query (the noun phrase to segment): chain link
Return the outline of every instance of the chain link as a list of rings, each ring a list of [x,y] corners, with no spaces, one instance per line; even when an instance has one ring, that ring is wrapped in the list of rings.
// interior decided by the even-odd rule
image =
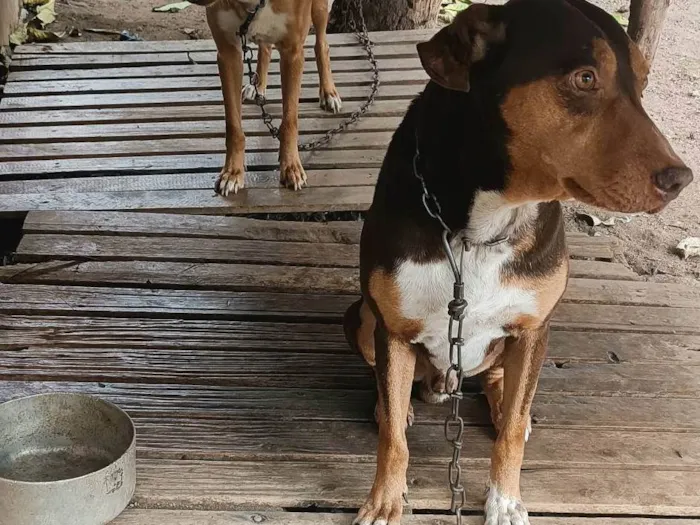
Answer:
[[[451,410],[444,423],[445,438],[452,448],[452,456],[448,465],[448,481],[451,492],[451,512],[455,513],[457,525],[462,525],[462,510],[466,501],[466,492],[461,480],[462,472],[460,460],[463,443],[464,421],[460,414],[460,403],[463,398],[462,388],[464,373],[462,364],[463,330],[464,319],[467,302],[464,297],[463,269],[464,253],[470,249],[470,245],[466,238],[460,239],[460,255],[458,264],[451,243],[451,230],[443,219],[441,207],[435,195],[430,192],[419,167],[420,155],[416,138],[416,150],[413,160],[414,175],[421,184],[423,205],[428,215],[438,221],[442,227],[442,244],[454,276],[453,298],[448,304],[448,313],[449,317],[448,330],[450,365],[445,374],[446,391],[451,401]]]
[[[378,92],[380,82],[378,65],[373,49],[373,43],[369,37],[363,13],[361,0],[351,0],[345,4],[345,8],[342,15],[348,22],[349,27],[354,33],[359,43],[364,49],[371,67],[372,76],[370,92],[361,106],[336,127],[328,130],[321,137],[316,140],[299,144],[298,149],[302,151],[308,151],[326,146],[336,135],[344,131],[351,125],[359,121],[373,103]],[[257,6],[251,11],[239,30],[238,34],[241,41],[244,61],[247,67],[246,77],[254,89],[254,100],[261,110],[262,119],[271,134],[275,139],[279,139],[280,131],[273,123],[273,117],[265,108],[266,101],[264,96],[258,92],[258,79],[256,74],[253,70],[253,51],[247,42],[247,29],[260,8],[264,7],[266,0],[260,0]],[[354,8],[351,12],[351,4]]]

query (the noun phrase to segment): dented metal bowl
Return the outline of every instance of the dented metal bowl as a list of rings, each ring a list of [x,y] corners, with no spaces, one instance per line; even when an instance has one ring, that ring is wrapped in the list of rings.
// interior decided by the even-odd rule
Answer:
[[[108,523],[122,512],[133,496],[135,485],[135,432],[133,423],[126,413],[111,403],[90,396],[78,394],[42,394],[10,401],[0,405],[0,525],[100,525]]]

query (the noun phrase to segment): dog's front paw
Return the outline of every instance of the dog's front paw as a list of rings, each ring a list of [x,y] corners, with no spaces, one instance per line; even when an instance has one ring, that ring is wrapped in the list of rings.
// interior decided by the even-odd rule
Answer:
[[[227,196],[232,193],[235,194],[244,187],[244,179],[245,177],[244,170],[239,168],[224,168],[217,179],[215,186],[215,191],[223,196]]]
[[[257,91],[255,86],[251,84],[247,84],[242,87],[241,97],[243,101],[251,101],[256,102],[256,94],[263,99],[265,98],[265,90],[262,88],[257,88]]]
[[[353,522],[353,525],[399,525],[403,511],[403,505],[406,493],[404,487],[404,493],[394,494],[389,490],[372,491],[368,499],[360,509],[357,516]]]
[[[307,177],[301,162],[298,157],[296,159],[286,162],[282,160],[280,167],[280,183],[286,187],[296,191],[299,190],[307,184]]]
[[[529,525],[529,520],[527,511],[520,500],[502,494],[496,487],[491,485],[485,506],[485,525]]]
[[[324,110],[335,114],[340,112],[342,108],[342,101],[339,94],[335,88],[328,90],[321,90],[319,97],[320,106]]]

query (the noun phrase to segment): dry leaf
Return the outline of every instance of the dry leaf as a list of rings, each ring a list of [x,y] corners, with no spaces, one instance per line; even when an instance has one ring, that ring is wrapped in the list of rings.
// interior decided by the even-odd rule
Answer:
[[[189,1],[183,1],[181,2],[171,3],[158,7],[154,7],[153,10],[155,12],[169,12],[173,13],[178,12],[192,5]]]
[[[679,242],[676,248],[682,256],[684,260],[690,257],[700,257],[700,237],[688,237]]]

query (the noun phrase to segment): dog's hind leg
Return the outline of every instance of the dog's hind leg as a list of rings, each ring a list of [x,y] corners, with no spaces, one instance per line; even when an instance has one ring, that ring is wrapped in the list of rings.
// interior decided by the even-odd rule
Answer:
[[[342,108],[342,102],[334,83],[331,70],[329,46],[327,42],[326,33],[329,13],[328,0],[312,0],[312,21],[316,32],[315,54],[320,80],[319,98],[320,106],[325,110],[334,113],[338,113]]]
[[[376,372],[376,359],[374,337],[375,339],[376,318],[365,300],[359,299],[348,308],[345,314],[343,323],[346,339],[351,348],[361,354],[369,366]],[[414,419],[414,413],[413,406],[409,405],[406,421],[406,426],[412,426]],[[375,420],[379,423],[380,416],[379,403],[375,407]]]
[[[260,96],[265,97],[267,82],[267,78],[270,61],[271,61],[272,45],[264,43],[260,43],[258,46],[258,55],[256,69],[256,86],[249,84],[243,85],[242,94],[243,100],[254,101],[256,92],[255,88],[257,85],[257,94]]]
[[[504,371],[502,360],[499,359],[494,365],[484,372],[480,377],[483,390],[489,404],[492,423],[498,433],[502,427],[502,414]],[[525,437],[525,441],[528,441],[532,431],[531,424],[531,418],[528,417]]]

